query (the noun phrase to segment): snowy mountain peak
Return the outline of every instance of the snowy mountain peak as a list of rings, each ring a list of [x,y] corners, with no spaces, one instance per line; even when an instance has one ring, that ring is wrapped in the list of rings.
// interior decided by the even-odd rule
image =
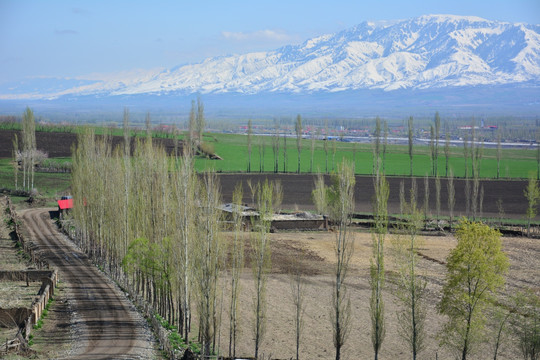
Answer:
[[[383,89],[389,91],[402,88],[417,89],[485,85],[518,84],[527,83],[540,86],[540,25],[515,24],[488,20],[473,16],[437,15],[425,15],[413,19],[394,21],[364,22],[345,30],[312,38],[298,45],[289,45],[273,51],[210,58],[200,63],[180,66],[167,70],[156,70],[143,73],[129,72],[124,76],[113,76],[106,78],[80,78],[65,85],[60,82],[34,92],[25,91],[23,87],[11,84],[8,91],[0,88],[0,98],[43,97],[50,98],[65,95],[117,95],[134,94],[199,93],[330,92],[364,89]]]

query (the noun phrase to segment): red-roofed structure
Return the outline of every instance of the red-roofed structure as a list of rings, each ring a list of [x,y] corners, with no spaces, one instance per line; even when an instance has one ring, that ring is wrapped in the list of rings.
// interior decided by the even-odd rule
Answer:
[[[73,199],[66,199],[62,200],[58,200],[57,203],[58,201],[59,210],[65,210],[73,208]]]
[[[73,207],[73,200],[72,196],[62,196],[62,198],[61,199],[57,201],[59,214],[60,219],[62,219],[64,214],[70,211]]]

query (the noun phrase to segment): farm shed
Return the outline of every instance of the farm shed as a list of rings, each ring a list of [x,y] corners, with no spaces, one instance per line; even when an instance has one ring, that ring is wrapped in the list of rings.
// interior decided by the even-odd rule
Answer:
[[[328,228],[328,223],[326,218],[320,215],[312,214],[308,212],[297,212],[289,214],[274,214],[271,223],[271,231],[282,230],[319,230]],[[243,217],[242,223],[245,228],[250,228],[253,220],[257,219],[259,215],[256,209],[244,205],[240,207],[241,216]],[[238,205],[228,203],[220,206],[220,208],[225,214],[224,219],[227,223],[231,223],[233,220],[233,213]]]

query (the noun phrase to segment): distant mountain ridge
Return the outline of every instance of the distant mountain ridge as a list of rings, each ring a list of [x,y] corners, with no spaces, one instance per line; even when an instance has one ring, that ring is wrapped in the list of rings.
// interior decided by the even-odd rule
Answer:
[[[53,99],[66,96],[160,95],[200,93],[204,94],[237,93],[241,94],[338,92],[371,89],[390,91],[400,89],[423,89],[496,85],[539,86],[540,82],[540,25],[517,24],[487,20],[476,17],[445,15],[427,15],[412,19],[392,22],[365,22],[337,33],[324,35],[310,39],[299,45],[288,45],[274,51],[225,56],[210,58],[200,63],[180,66],[171,69],[129,72],[100,78],[79,77],[75,79],[38,79],[0,87],[0,99]]]

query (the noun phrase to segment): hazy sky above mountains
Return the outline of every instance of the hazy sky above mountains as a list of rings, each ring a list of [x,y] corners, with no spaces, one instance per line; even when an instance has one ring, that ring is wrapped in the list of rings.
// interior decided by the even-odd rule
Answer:
[[[44,76],[71,77],[93,73],[104,73],[161,67],[168,68],[178,65],[202,61],[207,57],[270,50],[289,44],[298,44],[311,37],[342,30],[365,21],[405,19],[428,14],[472,15],[494,20],[540,24],[540,0],[465,0],[443,1],[435,0],[347,1],[309,0],[207,1],[54,1],[0,0],[0,83],[22,80],[26,77]]]

